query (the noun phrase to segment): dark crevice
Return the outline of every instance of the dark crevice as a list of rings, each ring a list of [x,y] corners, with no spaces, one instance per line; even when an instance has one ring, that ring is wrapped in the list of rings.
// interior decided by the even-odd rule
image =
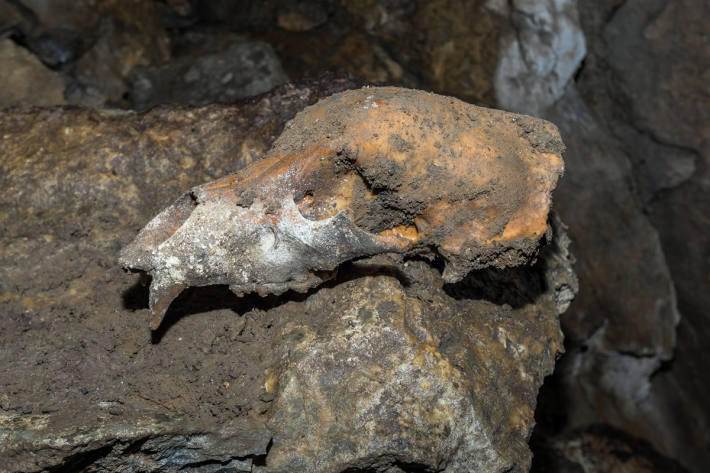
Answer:
[[[547,285],[545,279],[546,266],[543,258],[539,258],[533,266],[523,266],[500,269],[492,267],[470,272],[461,282],[444,284],[444,290],[451,298],[460,299],[487,300],[497,305],[508,305],[515,309],[520,308],[536,301],[538,297],[547,291]]]
[[[443,274],[446,266],[446,259],[442,256],[434,245],[428,245],[430,246],[420,248],[420,253],[411,255],[407,255],[404,259],[404,261],[421,261],[425,263],[429,266],[437,270],[439,274]]]
[[[150,437],[146,437],[140,439],[133,442],[129,445],[122,451],[122,455],[125,456],[141,452],[145,443],[150,439]]]
[[[261,455],[257,455],[253,457],[253,465],[256,466],[261,466],[265,467],[267,463],[267,457],[270,451],[273,446],[273,439],[272,437],[267,445],[265,451],[265,453]]]
[[[575,72],[573,76],[573,80],[574,84],[579,82],[586,65],[587,59],[586,55],[580,63]]]
[[[149,290],[151,278],[147,273],[139,272],[140,276],[131,287],[123,291],[122,296],[122,305],[124,309],[134,311],[149,308]]]
[[[85,470],[88,467],[98,460],[107,456],[112,451],[113,447],[112,444],[99,448],[74,454],[69,456],[60,464],[45,470],[51,473],[73,473]]]
[[[650,374],[649,379],[650,382],[653,382],[654,378],[658,375],[671,372],[674,364],[675,357],[668,360],[662,360],[657,369]]]
[[[638,359],[647,359],[659,357],[657,353],[640,353],[629,350],[615,350],[614,352],[618,354],[618,355],[630,357]]]

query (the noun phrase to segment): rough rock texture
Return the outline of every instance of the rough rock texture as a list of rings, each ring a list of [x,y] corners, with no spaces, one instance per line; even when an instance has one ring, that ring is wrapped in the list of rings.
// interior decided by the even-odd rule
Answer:
[[[68,102],[99,107],[128,105],[124,97],[127,91],[126,75],[134,66],[158,63],[170,59],[170,39],[159,19],[156,3],[150,0],[132,0],[128,2],[110,0],[97,2],[91,0],[65,1],[20,0],[11,2],[21,19],[10,31],[11,37],[34,53],[43,63],[61,72],[67,86],[66,95]]]
[[[247,40],[243,36],[206,31],[191,37],[193,44],[187,45],[182,35],[173,36],[170,28],[183,28],[195,22],[189,5],[165,4],[148,0],[95,2],[87,0],[72,2],[61,0],[49,2],[29,0],[8,4],[0,3],[0,13],[8,12],[0,25],[0,35],[5,32],[37,55],[42,62],[59,70],[67,85],[66,96],[69,103],[97,107],[113,107],[143,110],[160,103],[204,104],[230,101],[263,93],[289,80],[271,47],[264,42]]]
[[[249,41],[236,37],[227,42],[220,50],[213,51],[203,48],[190,54],[176,56],[169,64],[150,67],[136,67],[130,72],[128,79],[131,84],[130,100],[134,108],[143,110],[162,103],[177,103],[201,105],[218,102],[231,102],[237,99],[260,94],[286,82],[288,78],[284,72],[278,59],[269,45],[259,41]]]
[[[272,94],[241,105],[194,108],[159,107],[145,114],[100,112],[76,108],[15,111],[0,114],[2,167],[0,271],[1,335],[0,454],[2,471],[81,470],[212,471],[468,471],[480,465],[490,471],[526,471],[531,457],[528,447],[537,391],[561,347],[558,315],[577,288],[560,223],[552,219],[556,236],[532,267],[474,272],[458,284],[445,284],[436,263],[417,258],[404,261],[382,257],[342,267],[338,278],[311,294],[236,298],[219,286],[186,291],[152,339],[144,324],[146,296],[136,277],[116,268],[117,252],[162,205],[190,186],[236,169],[259,157],[297,110],[340,87],[353,87],[346,80],[282,87]],[[316,448],[332,452],[324,457],[309,453]]]
[[[603,425],[594,425],[583,429],[579,429],[560,437],[548,440],[544,445],[535,445],[536,454],[533,462],[532,473],[556,472],[565,473],[684,473],[688,471],[677,462],[660,454],[646,441],[631,437],[623,432]]]
[[[341,262],[388,252],[443,258],[445,266],[442,276],[446,282],[458,282],[473,269],[504,268],[523,264],[536,254],[539,242],[547,233],[551,194],[563,169],[561,154],[563,146],[553,125],[532,118],[477,107],[451,98],[409,89],[368,87],[333,95],[300,112],[288,125],[264,159],[233,175],[192,189],[153,219],[121,254],[122,265],[148,272],[152,277],[150,303],[154,318],[150,326],[155,330],[172,300],[186,287],[226,283],[234,293],[280,294],[290,289],[302,292],[319,285]]]
[[[512,29],[501,40],[501,49],[495,75],[495,91],[498,104],[506,109],[537,115],[560,98],[563,94],[566,86],[579,67],[586,53],[585,39],[579,21],[576,0],[514,0],[510,2],[492,2],[493,4],[500,3],[499,12],[510,18]]]
[[[102,21],[96,31],[97,39],[87,51],[75,62],[68,69],[71,80],[67,95],[70,103],[98,107],[114,107],[127,106],[131,85],[126,77],[136,67],[162,63],[170,57],[168,38],[164,31],[160,34],[140,31],[116,19],[109,18]]]
[[[572,238],[584,251],[578,252],[578,260],[591,263],[577,267],[584,290],[562,321],[566,334],[570,335],[568,355],[558,364],[559,376],[565,380],[552,404],[567,406],[566,425],[572,427],[603,421],[650,441],[659,452],[677,459],[692,471],[704,471],[710,460],[707,448],[710,438],[710,411],[706,396],[708,351],[703,341],[708,337],[707,309],[710,286],[707,269],[710,228],[708,190],[709,83],[705,66],[710,59],[706,38],[708,2],[599,2],[580,2],[581,16],[590,51],[576,83],[580,93],[571,92],[546,117],[559,125],[570,150],[567,179],[560,189],[560,214],[570,222]],[[596,194],[599,207],[606,198],[610,205],[603,213],[598,207],[592,214],[605,217],[602,221],[580,216],[580,205],[564,205],[584,188]],[[617,182],[613,187],[599,183],[599,170]],[[617,168],[616,177],[608,172]]]
[[[66,103],[63,96],[64,86],[63,81],[59,74],[47,68],[31,53],[8,39],[0,39],[0,61],[3,65],[0,69],[0,83],[8,85],[0,88],[0,109],[13,106],[32,105],[57,105]]]
[[[588,401],[570,406],[571,411],[593,407],[598,417],[602,408],[597,397],[600,390],[613,394],[616,402],[631,408],[648,395],[650,375],[672,357],[676,339],[675,328],[680,317],[676,305],[675,294],[657,234],[646,217],[640,212],[636,198],[630,186],[631,169],[620,149],[594,119],[574,89],[570,88],[565,96],[546,115],[561,126],[569,138],[569,159],[575,166],[559,190],[566,197],[559,202],[559,213],[571,221],[570,237],[586,250],[577,259],[582,289],[578,301],[562,321],[571,345],[579,347],[568,354],[570,371],[565,373],[572,385],[582,384],[581,391],[570,396],[578,400],[586,397]],[[596,185],[590,188],[586,183],[593,179]],[[624,226],[617,225],[620,220],[626,221]]]
[[[569,350],[558,366],[554,388],[544,391],[543,406],[547,401],[567,428],[583,426],[602,420],[645,436],[648,432],[635,430],[633,424],[622,420],[630,415],[638,420],[656,417],[662,408],[647,402],[652,393],[650,379],[663,363],[672,359],[676,343],[676,326],[680,318],[673,284],[658,235],[641,207],[633,185],[633,168],[621,145],[598,120],[577,92],[570,73],[566,82],[552,82],[559,88],[543,101],[518,102],[518,91],[497,87],[500,101],[530,113],[539,112],[542,105],[545,117],[559,126],[568,146],[568,173],[559,190],[558,209],[563,219],[570,223],[570,237],[579,248],[577,268],[582,289],[579,296],[562,320]],[[574,4],[569,4],[566,12],[567,30],[582,34]],[[549,44],[548,55],[564,57],[565,49],[555,48],[554,42]],[[539,18],[556,18],[556,13],[539,5]],[[524,41],[531,48],[535,41]],[[506,61],[502,52],[501,65]],[[566,406],[560,413],[559,405]]]
[[[408,286],[391,277],[358,279],[317,293],[304,302],[309,315],[321,300],[338,308],[343,317],[315,318],[290,323],[282,330],[277,351],[281,361],[276,375],[280,392],[274,402],[274,413],[268,424],[276,434],[268,460],[269,471],[289,472],[306,471],[385,471],[394,464],[404,471],[527,471],[530,455],[526,444],[538,377],[549,365],[554,351],[560,349],[555,320],[539,311],[542,304],[555,313],[555,292],[560,293],[565,285],[574,284],[565,255],[550,252],[563,258],[557,267],[550,258],[549,290],[536,296],[536,304],[526,304],[515,309],[465,297],[455,300],[447,292],[467,293],[465,286],[443,286],[438,272],[422,261],[409,261],[404,270]],[[500,369],[512,376],[495,375]],[[561,277],[552,276],[555,267]]]

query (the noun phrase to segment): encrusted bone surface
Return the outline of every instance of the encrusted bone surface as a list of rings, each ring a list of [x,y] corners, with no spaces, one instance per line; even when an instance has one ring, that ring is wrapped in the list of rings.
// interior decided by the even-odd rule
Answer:
[[[540,119],[477,107],[452,98],[414,90],[386,87],[353,90],[333,95],[302,111],[292,120],[264,159],[226,178],[194,188],[153,219],[121,254],[123,266],[146,271],[152,275],[150,305],[154,317],[151,326],[156,328],[172,300],[186,287],[225,283],[236,293],[278,294],[289,289],[304,291],[319,284],[340,264],[351,259],[382,253],[435,253],[445,260],[444,280],[457,282],[471,270],[488,266],[507,267],[525,263],[536,251],[540,240],[546,233],[551,194],[563,169],[561,140],[555,126]]]

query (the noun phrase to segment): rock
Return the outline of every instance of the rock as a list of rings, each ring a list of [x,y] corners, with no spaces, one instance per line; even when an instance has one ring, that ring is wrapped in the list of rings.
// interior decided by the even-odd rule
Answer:
[[[13,106],[44,105],[55,105],[65,103],[64,96],[64,84],[60,75],[42,65],[40,61],[28,51],[8,39],[0,40],[0,61],[4,65],[0,71],[0,109]]]
[[[18,2],[31,11],[40,25],[47,30],[64,29],[76,32],[82,36],[94,34],[103,19],[110,18],[143,33],[161,36],[164,32],[156,14],[156,4],[150,0],[131,0],[130,4],[119,0],[110,0],[99,2],[92,0],[53,0],[49,2],[44,0],[18,0]]]
[[[640,208],[630,186],[631,168],[616,141],[596,121],[571,85],[562,99],[545,115],[559,126],[567,144],[568,172],[559,189],[558,212],[570,223],[569,233],[574,245],[585,249],[577,254],[581,292],[561,321],[571,349],[560,362],[556,374],[559,392],[548,398],[554,408],[564,402],[566,413],[559,413],[569,427],[583,426],[601,419],[624,430],[633,431],[636,418],[653,416],[655,408],[649,401],[651,375],[660,368],[661,363],[672,358],[676,342],[676,326],[680,318],[673,285],[657,234]]]
[[[108,63],[108,67],[114,69],[114,75],[122,71],[120,66],[132,60],[144,59],[146,55],[154,54],[160,57],[166,57],[169,42],[165,30],[159,21],[155,2],[148,0],[134,0],[128,5],[124,2],[114,0],[98,2],[87,0],[72,1],[60,0],[48,2],[40,0],[21,0],[23,10],[28,13],[27,25],[22,31],[23,40],[27,45],[44,63],[54,67],[62,66],[72,63],[78,59],[106,34],[106,23],[112,23],[127,32],[134,33],[132,37],[123,39],[123,43],[131,43],[136,49],[136,58],[131,58],[123,45],[112,44],[118,49],[105,48],[96,59]],[[92,86],[100,88],[101,84],[98,79]],[[92,65],[91,69],[100,69],[100,65]],[[84,76],[99,78],[89,74]],[[119,53],[124,55],[117,59]],[[115,101],[115,97],[109,98]]]
[[[336,279],[311,294],[236,298],[220,285],[184,292],[153,339],[144,324],[146,293],[135,276],[117,271],[117,252],[156,211],[192,185],[234,171],[262,155],[294,113],[321,96],[356,85],[347,80],[328,78],[320,82],[280,87],[268,95],[232,106],[159,107],[142,114],[65,108],[0,112],[0,153],[13,158],[0,161],[0,223],[5,228],[0,239],[0,334],[3,392],[0,397],[2,471],[78,470],[115,471],[128,468],[144,471],[326,471],[369,468],[373,471],[415,471],[420,468],[467,472],[480,465],[491,471],[527,471],[531,456],[527,446],[538,389],[562,347],[557,315],[575,286],[561,226],[552,218],[555,236],[533,265],[503,275],[492,269],[472,273],[461,283],[445,284],[437,267],[422,257],[406,261],[386,256],[344,265]],[[493,302],[470,291],[489,278],[504,286]],[[299,435],[314,418],[323,420],[321,428],[310,428],[305,438]],[[328,451],[317,463],[308,449]],[[515,288],[528,288],[515,300]]]
[[[61,427],[54,424],[52,415],[10,415],[1,416],[0,433],[4,438],[0,449],[4,459],[0,472],[42,471],[46,468],[57,468],[75,471],[90,467],[93,471],[110,472],[127,468],[137,471],[159,472],[180,470],[191,473],[234,472],[251,472],[255,462],[266,455],[272,434],[262,427],[249,424],[238,420],[215,429],[207,424],[194,423],[191,419],[154,414],[134,417],[127,422],[105,415]]]
[[[677,303],[681,316],[673,361],[652,377],[641,408],[625,409],[623,422],[616,411],[602,420],[620,425],[633,435],[645,437],[663,454],[676,458],[693,471],[705,471],[710,458],[706,447],[710,441],[710,410],[704,394],[708,389],[705,373],[710,356],[701,340],[710,335],[706,308],[710,302],[706,265],[710,231],[709,167],[710,155],[709,82],[705,65],[710,59],[706,40],[708,4],[702,1],[663,2],[659,1],[606,2],[601,9],[599,2],[581,1],[580,6],[591,53],[579,75],[578,86],[581,94],[627,156],[632,166],[635,186],[650,221],[657,230],[677,295]]]
[[[273,377],[276,392],[274,411],[268,425],[275,438],[264,471],[292,472],[327,472],[348,470],[383,471],[398,465],[406,471],[527,471],[530,455],[526,444],[536,387],[548,369],[561,340],[554,320],[531,304],[512,312],[494,304],[468,299],[454,301],[443,289],[438,275],[423,263],[411,262],[408,274],[424,273],[427,279],[414,282],[410,291],[393,277],[365,277],[318,292],[304,302],[310,318],[285,325],[274,347],[281,359]],[[318,318],[319,306],[337,307],[341,317]],[[553,304],[551,293],[544,294],[545,304]]]
[[[642,209],[642,202],[653,200],[659,190],[672,188],[692,174],[695,167],[693,153],[686,149],[663,146],[665,154],[675,161],[648,158],[658,153],[658,140],[638,132],[627,123],[617,120],[621,113],[607,114],[607,121],[601,124],[579,95],[574,85],[569,84],[558,99],[559,90],[540,103],[553,104],[541,114],[558,125],[567,144],[567,175],[560,186],[557,207],[563,219],[569,223],[573,244],[580,249],[577,253],[581,292],[562,321],[569,351],[560,361],[550,387],[541,396],[541,412],[550,412],[554,431],[567,431],[600,421],[651,440],[662,453],[679,458],[689,458],[667,448],[675,442],[671,437],[688,435],[687,418],[680,420],[668,403],[675,395],[661,392],[652,378],[664,364],[673,358],[676,347],[676,326],[681,319],[673,281],[659,236]],[[602,82],[599,75],[604,74],[606,53],[600,55],[600,40],[592,33],[590,39],[592,54],[585,61],[579,84],[585,97],[598,111],[611,104],[625,103],[616,80]],[[583,3],[583,17],[588,35],[592,24],[603,19],[598,2],[593,5]],[[500,104],[513,103],[520,91],[531,92],[525,87],[509,91],[497,86]],[[632,48],[624,48],[619,37],[608,44],[620,54],[635,55]],[[634,36],[638,30],[619,22],[617,34]],[[629,94],[638,96],[639,81],[628,81]],[[627,57],[619,62],[619,67],[633,69],[636,63]],[[529,103],[521,110],[539,114],[538,105]],[[632,5],[628,2],[616,12],[614,18]],[[565,49],[555,51],[549,51],[563,58]],[[636,195],[634,183],[639,184],[640,195]]]
[[[294,77],[314,75],[324,70],[338,71],[362,78],[374,83],[395,84],[411,87],[415,87],[418,83],[413,74],[405,70],[401,64],[391,56],[385,47],[358,28],[353,28],[334,21],[328,21],[322,28],[304,33],[296,33],[280,30],[264,35],[264,39],[274,47],[288,75]]]
[[[237,99],[260,94],[288,80],[273,49],[266,43],[235,38],[227,47],[218,51],[202,51],[197,54],[177,57],[167,65],[152,67],[138,67],[132,70],[129,79],[131,83],[131,99],[133,108],[143,110],[161,103],[179,103],[200,105],[216,102],[232,102]]]
[[[0,0],[0,38],[2,38],[9,34],[23,22],[23,16],[18,8],[7,0]]]
[[[579,67],[585,54],[585,39],[579,23],[576,0],[543,2],[523,0],[510,2],[497,1],[465,2],[458,0],[436,0],[438,1],[391,2],[374,6],[368,1],[348,2],[345,7],[374,40],[379,41],[403,69],[416,77],[420,86],[467,100],[532,114],[539,113],[559,98]]]
[[[127,100],[130,87],[128,80],[129,72],[138,66],[146,66],[163,62],[169,58],[168,39],[165,31],[161,37],[140,33],[121,23],[109,19],[101,22],[98,32],[99,38],[95,43],[71,68],[71,75],[74,80],[69,89],[68,98],[70,103],[96,107],[128,107],[131,103]]]
[[[277,26],[288,31],[302,32],[311,30],[323,24],[328,18],[328,13],[325,7],[318,2],[308,1],[310,2],[300,2],[284,6],[277,12]]]
[[[66,97],[69,103],[98,107],[125,107],[129,105],[124,96],[127,91],[126,76],[133,66],[160,63],[170,58],[170,40],[165,29],[160,23],[156,3],[149,0],[136,0],[127,5],[123,2],[81,0],[77,2],[24,0],[22,4],[26,19],[20,32],[21,41],[46,64],[55,68],[60,68],[68,84]]]
[[[466,101],[491,106],[495,104],[493,78],[498,60],[499,40],[510,28],[508,18],[488,5],[489,2],[472,2],[461,0],[447,0],[373,3],[367,0],[347,2],[344,6],[362,28],[389,53],[390,57],[403,69],[402,79],[393,78],[406,84],[433,90],[439,93],[456,96]]]
[[[583,94],[600,114],[608,118],[611,130],[624,144],[633,163],[639,191],[644,203],[649,203],[664,190],[675,188],[690,177],[695,170],[699,151],[710,136],[710,116],[706,111],[708,107],[708,87],[698,66],[710,60],[707,49],[703,47],[703,15],[695,15],[697,9],[686,2],[675,5],[656,1],[652,2],[627,2],[618,8],[608,20],[588,15],[587,29],[594,42],[594,48],[580,77],[580,87]],[[670,34],[680,24],[688,25],[678,34]]]
[[[710,8],[705,1],[689,0],[673,3],[656,0],[649,1],[631,0],[620,6],[603,30],[603,39],[607,46],[605,61],[611,68],[611,72],[616,80],[616,95],[625,97],[628,104],[631,121],[637,129],[650,132],[660,143],[691,147],[697,150],[710,136],[710,81],[709,72],[705,66],[710,60],[710,55],[705,34],[707,25],[706,14],[710,13]]]
[[[585,39],[579,21],[576,0],[554,1],[514,0],[504,7],[501,12],[510,18],[512,29],[501,41],[501,49],[495,75],[495,87],[497,103],[506,109],[537,115],[556,101],[563,95],[566,86],[579,67],[586,53]]]
[[[536,453],[531,473],[613,473],[684,473],[688,471],[674,460],[660,454],[646,441],[634,438],[623,432],[602,424],[598,424],[577,430],[548,442],[536,448]]]

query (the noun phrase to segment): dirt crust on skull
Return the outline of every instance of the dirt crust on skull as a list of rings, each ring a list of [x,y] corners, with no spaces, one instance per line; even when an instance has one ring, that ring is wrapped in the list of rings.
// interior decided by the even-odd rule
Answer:
[[[301,111],[287,126],[264,159],[232,175],[192,189],[152,220],[120,255],[124,266],[149,272],[152,278],[150,303],[154,318],[151,326],[156,328],[170,303],[184,287],[226,283],[234,293],[278,294],[290,289],[304,291],[318,285],[345,261],[381,253],[430,254],[444,259],[446,282],[459,281],[474,268],[516,266],[530,261],[548,230],[547,218],[551,203],[551,193],[563,171],[563,145],[556,126],[540,119],[475,106],[452,98],[414,90],[389,87],[373,87],[337,93]]]

